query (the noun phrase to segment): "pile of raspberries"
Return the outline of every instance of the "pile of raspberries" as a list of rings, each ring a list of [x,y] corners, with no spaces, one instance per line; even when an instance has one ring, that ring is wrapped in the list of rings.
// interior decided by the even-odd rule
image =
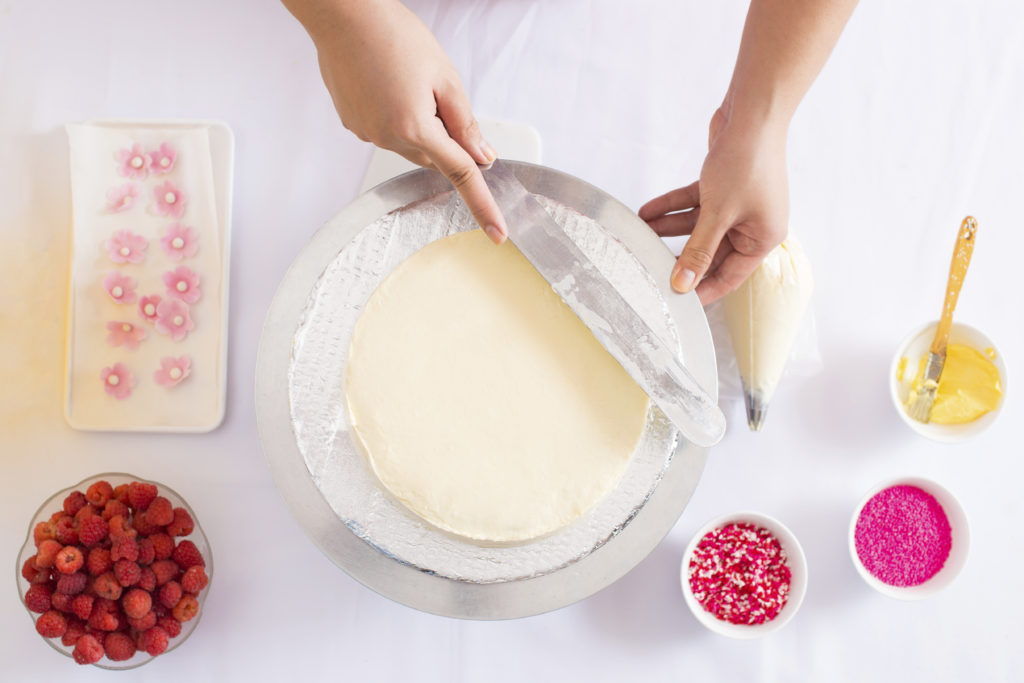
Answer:
[[[170,639],[180,635],[183,623],[196,617],[199,609],[198,595],[207,585],[206,562],[192,540],[175,540],[193,533],[194,521],[183,507],[174,508],[168,498],[159,495],[155,484],[135,481],[115,487],[102,479],[89,486],[85,493],[75,490],[63,500],[63,508],[36,525],[32,533],[37,553],[26,560],[20,573],[30,585],[24,597],[25,606],[37,615],[36,631],[45,638],[60,638],[64,647],[73,647],[72,657],[80,664],[93,664],[103,657],[116,662],[130,659],[140,650],[155,656],[167,650]]]

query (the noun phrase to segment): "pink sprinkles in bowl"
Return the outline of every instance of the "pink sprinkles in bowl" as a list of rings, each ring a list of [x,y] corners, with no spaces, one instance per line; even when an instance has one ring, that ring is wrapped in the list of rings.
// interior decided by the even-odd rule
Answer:
[[[864,506],[858,516],[854,533],[854,542],[858,558],[868,572],[887,585],[902,587],[916,586],[926,582],[941,570],[950,554],[952,543],[951,527],[942,505],[929,493],[915,486],[902,484],[887,488],[874,495]]]
[[[733,624],[748,625],[764,624],[775,618],[785,606],[790,590],[791,572],[787,562],[787,555],[779,542],[768,530],[750,523],[736,522],[711,531],[702,538],[695,548],[688,569],[689,584],[694,597],[706,611],[719,619]]]

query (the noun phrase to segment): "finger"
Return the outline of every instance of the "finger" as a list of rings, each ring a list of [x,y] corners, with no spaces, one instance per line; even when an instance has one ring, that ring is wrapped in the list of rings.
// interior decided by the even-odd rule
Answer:
[[[434,165],[430,159],[422,150],[414,148],[407,148],[409,149],[393,150],[398,154],[407,160],[419,166],[427,168],[434,168]]]
[[[456,142],[449,136],[438,121],[437,129],[429,134],[424,141],[424,152],[438,170],[445,175],[464,200],[475,219],[491,240],[498,244],[502,243],[507,237],[508,231],[505,221],[474,159]]]
[[[717,267],[712,269],[704,280],[697,286],[696,291],[702,305],[706,305],[718,299],[739,287],[760,264],[763,260],[763,256],[748,256],[732,250]]]
[[[696,208],[688,211],[670,214],[658,217],[647,221],[652,230],[660,236],[674,236],[687,235],[691,234],[698,221],[700,209]]]
[[[459,144],[478,164],[487,165],[493,162],[497,157],[495,151],[483,138],[478,123],[474,117],[467,96],[461,86],[457,82],[443,89],[435,91],[435,99],[439,116],[449,136]]]
[[[655,198],[643,205],[638,212],[641,219],[648,220],[676,211],[694,208],[700,205],[699,180],[685,187],[676,189]]]
[[[705,210],[699,216],[691,235],[678,259],[670,277],[672,288],[681,293],[688,293],[701,280],[708,271],[718,250],[723,237],[729,226],[727,221]]]

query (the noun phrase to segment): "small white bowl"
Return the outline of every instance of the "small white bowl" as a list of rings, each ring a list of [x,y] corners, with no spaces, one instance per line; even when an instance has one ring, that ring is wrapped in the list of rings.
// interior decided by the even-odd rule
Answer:
[[[856,507],[850,523],[848,543],[852,561],[859,574],[867,584],[882,594],[896,599],[913,600],[926,598],[942,590],[954,580],[965,564],[970,544],[968,521],[960,503],[949,491],[932,481],[917,477],[903,477],[882,482],[867,492]],[[933,496],[942,507],[950,525],[952,540],[950,552],[942,568],[924,583],[905,587],[889,585],[878,579],[865,568],[856,552],[855,531],[857,522],[864,507],[877,493],[896,485],[906,485],[916,487]]]
[[[766,515],[754,512],[738,512],[721,516],[706,523],[692,538],[683,555],[680,573],[682,591],[687,605],[698,621],[713,632],[736,639],[750,639],[766,635],[779,629],[793,617],[800,607],[806,592],[808,572],[804,551],[791,531],[779,521]],[[745,522],[766,529],[778,540],[787,557],[787,563],[791,573],[790,590],[786,603],[774,619],[763,624],[755,625],[735,624],[719,619],[705,609],[694,596],[690,586],[688,572],[690,561],[699,542],[708,533],[727,524]]]
[[[968,325],[954,321],[951,329],[950,342],[967,345],[984,353],[989,347],[995,351],[995,357],[991,359],[999,372],[1003,395],[998,407],[994,410],[969,423],[954,425],[918,422],[908,415],[905,405],[921,357],[927,356],[929,347],[937,327],[938,320],[927,324],[904,339],[893,358],[890,369],[889,378],[891,399],[901,419],[918,434],[939,442],[952,443],[963,441],[985,431],[997,417],[1005,403],[1007,388],[1007,369],[1002,355],[988,337],[978,330]],[[903,357],[907,359],[902,381],[898,378],[900,362]]]

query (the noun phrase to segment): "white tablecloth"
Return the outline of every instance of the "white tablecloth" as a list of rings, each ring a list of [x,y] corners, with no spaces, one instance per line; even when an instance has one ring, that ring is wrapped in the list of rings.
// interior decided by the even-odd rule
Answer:
[[[99,471],[122,470],[166,482],[189,498],[211,538],[217,571],[202,623],[188,644],[124,678],[144,680],[463,680],[1006,681],[1024,678],[1024,597],[1019,576],[1024,554],[1020,402],[1011,386],[1004,413],[988,433],[962,446],[928,443],[902,425],[887,397],[887,365],[901,337],[938,314],[955,230],[965,213],[977,215],[982,229],[957,316],[993,336],[1013,371],[1022,355],[1020,196],[1024,153],[1024,6],[1016,2],[863,3],[793,123],[789,149],[792,219],[816,268],[815,314],[823,368],[817,376],[787,380],[776,395],[765,432],[748,434],[739,404],[726,405],[731,431],[710,456],[697,492],[668,538],[628,576],[590,599],[552,614],[505,623],[462,622],[416,612],[371,593],[325,559],[289,516],[270,479],[256,436],[252,391],[256,349],[265,310],[288,264],[315,230],[354,196],[371,151],[341,127],[319,78],[313,47],[302,30],[276,1],[40,2],[0,2],[0,501],[0,554],[13,561],[32,511],[52,492]],[[221,429],[203,436],[92,434],[72,432],[62,420],[62,376],[70,213],[64,123],[98,117],[221,118],[237,135],[228,417]],[[655,3],[425,0],[409,3],[433,29],[459,69],[478,114],[533,124],[543,136],[545,163],[594,183],[635,208],[651,196],[694,180],[702,161],[708,120],[728,84],[746,3],[662,0]],[[803,608],[783,630],[758,642],[735,642],[709,633],[688,613],[679,592],[681,550],[697,528],[714,515],[741,509],[763,510],[788,524],[806,548],[811,580]],[[966,568],[948,590],[924,602],[896,602],[871,591],[855,573],[845,546],[850,515],[863,492],[882,478],[906,474],[931,477],[960,497],[971,522],[972,544]],[[76,666],[51,651],[33,631],[12,585],[0,592],[0,678],[6,681],[57,680]],[[107,680],[109,673],[82,669],[77,680]]]

